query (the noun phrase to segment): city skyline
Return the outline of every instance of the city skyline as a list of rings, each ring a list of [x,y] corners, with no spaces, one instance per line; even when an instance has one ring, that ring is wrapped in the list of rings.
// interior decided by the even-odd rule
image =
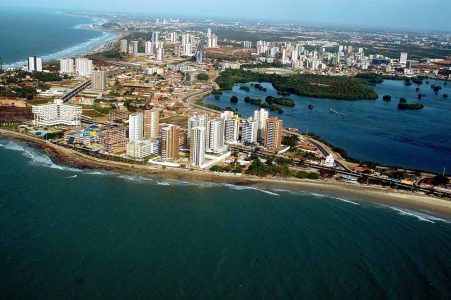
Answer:
[[[418,0],[408,1],[404,0],[398,1],[346,0],[342,1],[322,0],[316,0],[314,4],[304,0],[282,0],[275,4],[269,0],[255,1],[232,0],[228,1],[212,1],[205,3],[199,0],[194,0],[186,3],[175,0],[170,0],[163,3],[152,1],[131,0],[125,8],[121,1],[115,0],[109,2],[107,7],[100,1],[91,1],[83,0],[72,3],[65,1],[56,2],[47,0],[32,1],[28,0],[20,0],[16,1],[6,0],[0,6],[23,8],[60,9],[118,13],[136,13],[155,16],[159,15],[170,16],[231,19],[236,20],[269,21],[294,23],[310,25],[328,25],[383,29],[451,31],[451,27],[447,21],[447,10],[438,9],[447,5],[446,0],[434,0],[426,3]],[[249,11],[254,12],[249,17]],[[176,4],[178,9],[174,10]]]

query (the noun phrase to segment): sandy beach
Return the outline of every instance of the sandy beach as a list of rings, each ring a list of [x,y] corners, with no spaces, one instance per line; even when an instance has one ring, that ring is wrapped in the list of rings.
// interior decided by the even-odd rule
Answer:
[[[293,178],[263,178],[247,175],[237,176],[232,174],[216,173],[196,170],[164,168],[148,165],[134,165],[120,162],[98,159],[51,143],[25,134],[0,129],[0,138],[12,139],[24,142],[44,152],[58,163],[81,169],[93,169],[109,171],[124,174],[180,180],[188,180],[194,182],[209,182],[251,186],[264,189],[285,189],[295,191],[303,191],[319,193],[324,195],[352,200],[373,202],[387,204],[392,204],[408,208],[413,208],[451,217],[451,199],[427,196],[370,185],[354,185],[328,180],[304,180]]]

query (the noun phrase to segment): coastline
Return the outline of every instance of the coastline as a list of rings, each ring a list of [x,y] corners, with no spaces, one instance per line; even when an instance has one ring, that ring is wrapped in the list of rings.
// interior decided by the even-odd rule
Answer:
[[[440,198],[409,193],[402,191],[396,191],[378,186],[366,185],[353,185],[344,183],[321,180],[322,181],[305,180],[286,178],[263,178],[246,175],[240,176],[222,173],[218,174],[206,171],[164,168],[147,165],[134,165],[121,162],[102,160],[51,143],[41,139],[16,132],[0,129],[0,138],[16,140],[23,142],[42,151],[58,163],[84,170],[102,170],[116,173],[146,177],[179,180],[188,180],[192,182],[209,182],[221,184],[229,184],[264,189],[286,189],[290,191],[303,191],[321,194],[327,196],[352,200],[392,205],[424,211],[449,217],[451,216],[451,201]]]
[[[94,25],[100,25],[105,20],[99,19],[92,17],[86,17],[91,19],[89,23],[84,23],[76,25],[72,28],[78,29],[95,31],[101,33],[100,37],[92,38],[86,41],[55,52],[50,53],[41,55],[43,62],[48,62],[53,60],[57,60],[62,58],[78,56],[82,56],[95,53],[101,51],[108,44],[117,40],[121,38],[121,34],[114,32],[102,30]],[[27,61],[23,60],[4,64],[4,68],[15,67],[20,67],[26,65]]]

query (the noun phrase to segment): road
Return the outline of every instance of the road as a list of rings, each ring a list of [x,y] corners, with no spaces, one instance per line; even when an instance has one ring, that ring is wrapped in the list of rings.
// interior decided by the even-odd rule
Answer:
[[[67,102],[77,95],[80,92],[87,88],[91,85],[91,80],[89,79],[84,82],[76,87],[68,93],[62,97],[63,102]]]

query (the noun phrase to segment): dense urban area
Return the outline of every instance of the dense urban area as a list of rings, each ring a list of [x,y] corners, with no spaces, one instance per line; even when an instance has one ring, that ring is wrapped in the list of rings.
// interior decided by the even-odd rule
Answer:
[[[303,133],[299,129],[283,126],[284,108],[298,105],[289,95],[356,101],[381,98],[386,101],[399,101],[397,109],[423,109],[423,104],[411,104],[405,99],[392,99],[392,95],[378,95],[372,86],[388,78],[403,81],[407,85],[425,85],[428,78],[441,79],[445,86],[451,77],[451,35],[444,33],[383,32],[281,24],[204,21],[90,14],[106,21],[95,25],[97,29],[116,33],[118,38],[97,47],[84,55],[46,62],[31,53],[26,66],[1,66],[0,83],[0,128],[33,136],[100,161],[115,161],[164,169],[183,169],[237,177],[241,176],[336,181],[352,184],[374,184],[396,189],[447,197],[451,197],[451,187],[446,173],[436,174],[397,167],[380,166],[375,162],[361,162],[347,156],[346,151],[336,147],[312,133]],[[278,97],[270,96],[260,99],[230,97],[230,103],[244,101],[256,107],[252,115],[242,115],[231,107],[224,110],[217,106],[201,102],[208,95],[219,97],[239,83],[241,90],[267,90],[261,83],[270,83],[278,92]],[[436,93],[441,92],[442,86],[431,86]],[[442,93],[443,100],[449,95]]]

